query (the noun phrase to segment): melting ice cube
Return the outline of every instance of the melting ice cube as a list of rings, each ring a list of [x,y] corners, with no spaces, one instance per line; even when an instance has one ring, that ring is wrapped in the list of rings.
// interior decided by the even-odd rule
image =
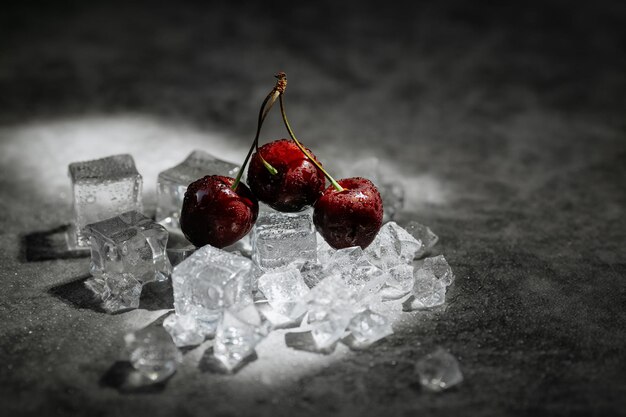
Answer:
[[[425,356],[416,363],[416,371],[419,376],[421,385],[426,389],[437,392],[447,389],[462,382],[463,376],[458,363],[455,357],[440,347],[433,352]]]
[[[114,313],[125,310],[138,308],[140,303],[140,298],[142,290],[142,284],[132,274],[124,273],[123,274],[114,272],[105,274],[97,278],[102,280],[103,285],[100,287],[102,292],[98,294],[102,300],[102,306],[105,311],[109,313]],[[91,289],[94,290],[95,288],[92,284]]]
[[[349,324],[348,329],[354,339],[355,345],[362,348],[366,347],[379,340],[393,333],[390,321],[384,316],[369,309],[366,309],[353,317]]]
[[[373,242],[366,248],[366,252],[374,264],[382,268],[386,269],[402,263],[410,263],[421,248],[422,244],[396,223],[392,221],[383,225]]]
[[[443,255],[438,256],[424,259],[421,268],[431,271],[436,277],[438,279],[442,281],[444,285],[449,286],[454,282],[455,277],[453,272],[451,268]]]
[[[410,234],[417,240],[419,240],[422,244],[422,246],[415,256],[417,258],[424,256],[426,254],[435,246],[439,239],[437,235],[433,233],[430,228],[419,223],[415,221],[411,221],[406,225],[405,230]]]
[[[173,314],[164,319],[163,326],[172,338],[176,346],[180,347],[189,346],[193,346],[201,344],[208,335],[205,330],[191,315],[181,315]]]
[[[411,296],[403,304],[403,309],[406,311],[410,311],[418,309],[425,309],[434,307],[445,303],[446,286],[443,281],[437,278],[432,271],[425,269],[418,269],[415,273],[415,281],[413,289],[411,291]]]
[[[159,382],[164,380],[171,376],[176,370],[177,366],[182,360],[182,356],[176,347],[169,334],[161,326],[151,326],[135,332],[129,333],[125,336],[126,349],[128,353],[130,362],[134,368],[153,382]]]

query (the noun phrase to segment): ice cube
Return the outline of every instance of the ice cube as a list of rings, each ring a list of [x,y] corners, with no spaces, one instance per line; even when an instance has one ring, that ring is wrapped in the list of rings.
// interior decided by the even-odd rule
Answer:
[[[136,170],[133,158],[129,155],[123,154],[90,161],[70,163],[69,168],[69,175],[71,180],[73,193],[73,210],[74,218],[71,230],[68,235],[68,245],[74,249],[88,248],[89,240],[84,234],[84,229],[86,225],[104,220],[128,211],[134,210],[139,212],[143,211],[142,198],[142,177]]]
[[[213,354],[229,372],[233,372],[246,358],[254,353],[256,345],[266,336],[269,330],[267,324],[263,323],[254,305],[250,305],[241,311],[226,310],[218,325],[214,343]]]
[[[445,303],[446,286],[443,281],[437,278],[431,270],[419,269],[415,273],[415,281],[413,289],[411,291],[411,296],[403,304],[403,309],[406,311],[412,311],[418,309],[425,309],[434,307]]]
[[[463,382],[463,376],[456,358],[441,347],[439,347],[433,352],[420,359],[416,364],[415,369],[419,376],[420,383],[425,389],[436,392],[442,391]]]
[[[153,281],[162,281],[167,280],[171,272],[171,267],[166,252],[168,234],[164,227],[136,211],[132,211],[95,223],[85,226],[85,234],[89,236],[91,251],[91,271],[93,275],[99,275],[106,272],[113,273],[129,273],[143,283]]]
[[[367,346],[393,333],[393,330],[389,320],[384,316],[369,309],[366,309],[352,318],[349,324],[348,329],[354,339],[355,345],[362,348]]]
[[[319,263],[311,261],[306,261],[300,268],[300,272],[303,279],[306,285],[310,288],[314,287],[327,275],[324,271],[324,267]]]
[[[233,306],[243,306],[252,303],[250,274],[252,263],[250,259],[207,245],[198,250],[174,268],[172,275],[172,281],[174,296],[174,305],[176,313],[180,315],[191,315],[203,326],[209,331],[216,326],[224,309]]]
[[[299,259],[303,263],[308,260],[314,261],[317,259],[316,252],[317,245],[315,232],[312,219],[311,209],[298,213],[261,212],[253,229],[251,237],[252,245],[252,258],[259,267],[265,271],[283,267]]]
[[[384,300],[394,300],[402,298],[410,292],[414,285],[414,269],[412,265],[403,264],[399,264],[387,270],[386,275],[387,279],[385,283],[385,288],[382,289],[382,295]]]
[[[195,150],[181,163],[160,173],[157,182],[157,199],[156,220],[171,228],[179,228],[179,221],[184,195],[189,184],[207,175],[221,175],[230,177],[234,177],[239,170],[238,165],[221,160],[201,150]]]
[[[345,284],[357,292],[357,300],[362,300],[378,291],[384,285],[385,279],[383,271],[371,263],[361,248],[357,247],[342,248],[334,252],[329,261],[324,267],[326,275],[336,274],[340,276]]]
[[[431,270],[433,274],[447,286],[451,285],[454,281],[455,277],[451,268],[443,255],[438,256],[424,259],[421,269]]]
[[[265,296],[268,302],[273,309],[280,314],[293,319],[300,317],[306,312],[306,298],[310,290],[305,283],[299,271],[295,269],[291,269],[281,271],[265,273],[258,281],[258,288]]]
[[[132,274],[111,272],[102,274],[101,277],[103,285],[99,295],[102,300],[102,306],[105,311],[109,313],[114,313],[130,309],[134,309],[139,307],[142,289],[142,285]],[[91,286],[91,290],[95,290],[95,286]]]
[[[426,254],[435,246],[439,239],[437,235],[433,233],[430,228],[419,223],[415,221],[411,221],[406,225],[405,230],[410,234],[417,240],[419,240],[422,244],[422,246],[415,256],[416,258],[420,258]]]
[[[201,344],[206,339],[204,338],[213,334],[206,334],[205,329],[201,327],[195,319],[189,315],[181,315],[173,314],[164,319],[163,326],[172,338],[176,346],[180,347],[189,346],[193,346]]]
[[[308,322],[311,328],[312,335],[318,347],[323,348],[331,346],[338,340],[343,337],[345,330],[351,319],[356,313],[358,307],[357,300],[357,292],[352,288],[347,285],[339,275],[333,275],[325,278],[316,286],[312,289],[309,295],[308,306]]]
[[[153,382],[160,382],[170,377],[176,370],[178,364],[182,362],[182,356],[176,347],[169,334],[161,326],[151,326],[135,332],[129,333],[124,338],[130,362],[134,368]]]
[[[166,250],[168,257],[172,266],[176,266],[195,252],[197,248],[184,237],[181,233],[177,233],[170,228],[169,237]]]
[[[317,261],[321,264],[325,264],[329,262],[331,258],[335,251],[335,249],[330,246],[319,233],[316,232],[317,248],[316,247],[317,257]]]
[[[373,242],[366,248],[366,252],[374,264],[382,268],[387,269],[399,264],[412,262],[416,254],[420,249],[422,244],[396,223],[392,221],[383,225]]]

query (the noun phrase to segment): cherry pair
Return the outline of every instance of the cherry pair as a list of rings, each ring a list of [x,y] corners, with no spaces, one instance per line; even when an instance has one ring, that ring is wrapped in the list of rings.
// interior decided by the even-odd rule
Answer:
[[[382,224],[383,208],[380,194],[372,182],[364,178],[349,178],[336,181],[326,172],[313,153],[302,145],[294,135],[285,113],[283,98],[287,80],[285,73],[279,73],[277,84],[266,98],[261,107],[255,139],[236,179],[222,176],[207,176],[190,184],[185,195],[180,220],[181,228],[186,237],[196,246],[210,244],[220,248],[231,245],[247,234],[255,223],[258,215],[258,199],[280,212],[298,212],[310,205],[314,206],[313,220],[317,230],[331,246],[338,249],[353,246],[367,247],[374,239]],[[258,139],[263,121],[276,100],[280,101],[282,118],[292,140],[281,139],[258,148]],[[250,159],[247,179],[250,188],[241,182],[242,173]],[[325,189],[325,176],[332,185]]]

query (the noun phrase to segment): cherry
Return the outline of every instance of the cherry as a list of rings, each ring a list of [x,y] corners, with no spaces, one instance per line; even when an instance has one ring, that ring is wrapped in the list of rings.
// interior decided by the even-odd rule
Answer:
[[[248,233],[257,219],[259,207],[257,200],[248,187],[240,182],[234,190],[232,187],[236,180],[232,178],[218,175],[213,175],[201,178],[192,183],[188,187],[184,197],[180,220],[180,226],[183,233],[190,242],[199,247],[208,244],[220,248],[232,245]]]
[[[300,149],[295,143],[287,139],[280,139],[264,145],[252,156],[248,170],[247,183],[256,197],[276,210],[284,212],[297,212],[314,203],[321,196],[325,186],[325,179],[324,174]],[[269,171],[265,165],[264,161],[275,168],[276,174]],[[317,161],[316,157],[307,149],[309,155]]]
[[[359,246],[364,249],[374,240],[382,224],[383,214],[383,206],[380,193],[372,182],[364,178],[357,177],[338,180],[338,184],[344,189],[339,191],[333,187],[328,187],[315,204],[314,209],[313,220],[317,230],[324,238],[329,245],[337,249],[355,246]]]

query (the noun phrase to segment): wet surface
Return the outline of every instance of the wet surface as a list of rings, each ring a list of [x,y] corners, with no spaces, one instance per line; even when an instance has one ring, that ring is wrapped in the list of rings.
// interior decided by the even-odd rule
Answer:
[[[564,415],[624,415],[625,391],[626,220],[626,124],[625,8],[621,2],[596,2],[582,7],[556,1],[510,6],[474,2],[421,5],[412,8],[310,3],[293,11],[283,4],[202,6],[164,4],[21,7],[0,15],[0,213],[0,283],[0,407],[10,415],[222,415]],[[384,173],[406,187],[407,204],[398,221],[419,220],[441,237],[433,254],[444,253],[457,277],[444,307],[425,312],[401,313],[391,336],[368,349],[354,353],[341,343],[329,354],[307,352],[306,338],[290,329],[276,331],[257,348],[257,357],[233,376],[216,372],[207,357],[211,342],[184,352],[184,364],[168,382],[152,389],[127,390],[130,370],[122,355],[123,335],[163,318],[172,299],[165,288],[151,288],[138,310],[112,315],[103,313],[83,289],[89,274],[89,259],[68,257],[58,242],[71,217],[68,162],[131,152],[144,179],[145,206],[152,214],[157,173],[180,162],[192,149],[204,149],[231,161],[241,161],[254,134],[258,108],[279,69],[288,73],[287,108],[294,131],[332,172],[348,171],[351,163],[376,155]],[[440,345],[458,357],[465,380],[460,386],[439,395],[420,390],[414,362]],[[261,137],[263,141],[287,135],[273,112]]]

